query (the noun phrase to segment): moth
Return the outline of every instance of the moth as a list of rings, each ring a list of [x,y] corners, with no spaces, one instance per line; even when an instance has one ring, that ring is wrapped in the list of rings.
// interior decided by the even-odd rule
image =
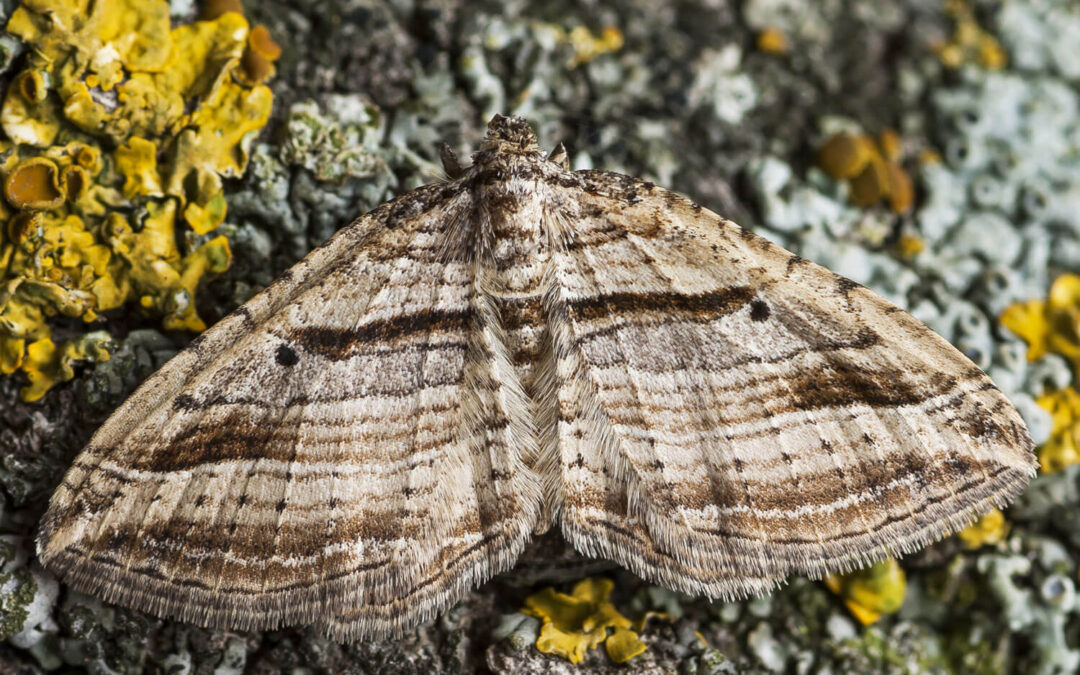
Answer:
[[[36,548],[43,565],[76,589],[139,610],[200,625],[245,630],[313,623],[340,641],[395,635],[442,612],[479,584],[511,567],[532,538],[555,528],[583,555],[613,561],[649,581],[691,594],[727,600],[770,591],[791,574],[818,576],[916,550],[1014,498],[1036,469],[1031,440],[1020,416],[983,372],[928,327],[870,291],[751,233],[673,192],[628,176],[602,171],[571,171],[562,145],[545,157],[525,119],[496,116],[469,168],[444,154],[449,180],[416,189],[353,221],[247,303],[206,331],[144,383],[95,434],[58,486],[41,524]]]

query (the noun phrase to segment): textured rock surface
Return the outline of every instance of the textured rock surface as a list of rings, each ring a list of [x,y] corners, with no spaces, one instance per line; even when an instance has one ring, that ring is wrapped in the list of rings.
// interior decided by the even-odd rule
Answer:
[[[1009,0],[975,3],[973,17],[1004,48],[1005,68],[992,71],[974,57],[947,68],[939,46],[955,39],[956,23],[937,0],[899,2],[779,0],[577,3],[337,0],[262,0],[245,8],[284,48],[274,80],[275,110],[244,177],[227,183],[229,216],[219,231],[231,240],[233,267],[201,292],[199,312],[209,323],[235,307],[353,216],[404,190],[439,178],[438,144],[445,140],[466,157],[493,111],[528,115],[546,147],[565,142],[575,167],[623,171],[671,187],[804,255],[873,288],[916,314],[986,368],[1026,417],[1037,442],[1049,437],[1050,419],[1033,397],[1071,382],[1069,367],[1057,357],[1028,364],[1021,341],[999,326],[997,315],[1010,303],[1042,295],[1057,273],[1080,268],[1079,12],[1067,0]],[[489,584],[442,618],[398,642],[339,646],[303,630],[241,635],[192,628],[113,608],[58,587],[34,563],[28,537],[64,468],[99,422],[143,379],[192,336],[162,333],[134,313],[118,313],[105,326],[121,343],[111,361],[90,367],[31,406],[17,401],[18,381],[0,377],[0,610],[0,672],[32,672],[72,667],[98,672],[354,672],[358,673],[575,672],[567,662],[536,651],[529,625],[498,629],[535,589],[535,565]],[[967,551],[954,537],[902,561],[909,587],[901,611],[864,628],[820,582],[797,579],[770,598],[721,605],[677,597],[615,571],[614,605],[629,616],[660,610],[671,620],[651,620],[640,636],[650,648],[629,665],[636,672],[1001,672],[1024,664],[1035,673],[1071,670],[1080,663],[1076,560],[1080,552],[1080,470],[1038,477],[1019,504],[1005,514],[1013,529],[1001,543]],[[898,130],[917,197],[909,214],[849,206],[845,187],[815,168],[815,152],[838,129],[877,134],[888,127]],[[0,66],[17,73],[19,44],[0,38]],[[758,35],[772,28],[786,37],[786,52],[759,48]],[[576,669],[619,670],[597,649]],[[176,21],[193,15],[193,2],[172,2]],[[563,591],[581,575],[560,564]],[[898,245],[906,235],[923,243],[917,253]]]

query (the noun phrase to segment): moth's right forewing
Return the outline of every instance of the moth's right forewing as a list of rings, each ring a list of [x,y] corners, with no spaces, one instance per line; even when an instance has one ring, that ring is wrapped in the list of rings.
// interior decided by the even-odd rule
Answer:
[[[1035,468],[1032,444],[1019,415],[983,373],[943,339],[899,309],[862,287],[789,253],[670,192],[627,177],[601,172],[582,172],[583,187],[569,188],[562,199],[575,213],[551,218],[548,225],[568,242],[552,258],[557,282],[550,309],[559,356],[562,531],[583,552],[615,560],[645,577],[687,592],[723,597],[754,592],[791,573],[818,575],[919,548],[1018,494]]]

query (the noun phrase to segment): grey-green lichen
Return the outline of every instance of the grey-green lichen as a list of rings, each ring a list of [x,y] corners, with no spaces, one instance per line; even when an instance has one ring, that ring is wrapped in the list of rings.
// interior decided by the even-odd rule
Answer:
[[[36,591],[36,584],[25,564],[26,553],[21,554],[23,565],[19,565],[19,548],[11,537],[2,537],[0,541],[0,638],[6,639],[21,631],[29,616],[29,605],[32,601]]]
[[[246,249],[254,267],[243,271],[242,276],[265,285],[286,266],[323,241],[344,223],[384,201],[398,181],[390,167],[399,163],[399,153],[385,144],[386,129],[383,114],[360,94],[326,96],[322,107],[313,101],[294,103],[285,112],[276,143],[259,143],[254,148],[249,169],[240,188],[233,194],[226,226],[232,228],[235,245]],[[283,261],[269,269],[261,261],[270,256]],[[240,302],[252,287],[246,285],[235,301]]]
[[[526,114],[547,147],[565,141],[574,167],[624,171],[668,186],[905,306],[965,351],[1015,401],[1039,442],[1050,436],[1050,418],[1033,399],[1071,383],[1069,365],[1057,355],[1028,363],[1023,342],[1001,327],[997,316],[1010,303],[1041,296],[1059,272],[1080,270],[1080,16],[1067,0],[976,0],[965,5],[1006,57],[952,63],[940,48],[956,40],[956,20],[938,0],[905,2],[778,0],[580,3],[470,3],[463,0],[316,0],[306,3],[266,0],[245,7],[253,22],[265,23],[284,48],[273,84],[276,105],[271,123],[254,145],[246,174],[227,183],[228,213],[219,231],[230,239],[233,268],[199,292],[199,310],[209,323],[247,299],[344,223],[396,194],[441,177],[437,145],[447,140],[465,161],[492,112]],[[614,602],[633,616],[661,612],[640,632],[648,650],[630,662],[634,672],[929,672],[998,673],[1025,666],[1034,672],[1068,672],[1080,665],[1076,559],[1080,559],[1080,469],[1039,477],[1005,518],[1012,527],[1000,542],[969,550],[955,537],[901,561],[908,588],[901,611],[866,627],[822,583],[798,578],[769,598],[722,604],[687,598],[641,582],[623,571],[534,562],[469,595],[459,607],[398,641],[337,645],[304,628],[250,635],[198,629],[121,610],[59,587],[32,560],[30,540],[43,505],[79,446],[136,385],[186,343],[187,336],[163,333],[131,314],[106,317],[119,342],[111,360],[91,367],[32,407],[18,403],[11,379],[0,378],[0,625],[6,635],[0,666],[99,672],[412,673],[617,671],[600,650],[578,667],[537,650],[538,621],[516,611],[543,584],[567,590],[585,574],[612,574]],[[915,202],[908,213],[851,205],[851,186],[816,167],[815,152],[835,132],[877,134],[894,128],[904,147],[900,163],[915,183]],[[23,44],[0,37],[0,75],[17,71]],[[173,21],[192,20],[201,9],[199,0],[173,0]],[[757,38],[766,32],[783,37],[783,49],[761,50]]]

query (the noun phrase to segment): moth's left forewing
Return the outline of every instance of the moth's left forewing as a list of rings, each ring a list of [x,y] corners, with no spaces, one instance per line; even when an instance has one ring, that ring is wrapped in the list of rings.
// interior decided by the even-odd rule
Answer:
[[[77,589],[143,611],[202,625],[245,630],[316,622],[337,639],[397,634],[441,611],[491,575],[510,568],[532,534],[539,511],[539,486],[521,457],[536,441],[504,348],[488,328],[491,317],[469,246],[475,221],[467,196],[435,184],[410,193],[359,219],[163,367],[106,422],[76,460],[51,501],[39,534],[39,556],[47,567]]]
[[[731,587],[671,571],[666,579],[650,570],[666,555],[685,566],[722,569],[755,579],[801,572],[816,575],[917,548],[1016,496],[1034,470],[1031,440],[1018,414],[986,376],[946,341],[878,295],[770,243],[668,191],[615,174],[587,171],[575,199],[578,215],[568,242],[553,258],[558,289],[551,304],[565,393],[560,397],[564,498],[561,520],[564,533],[582,550],[615,558],[637,572],[685,590],[723,596]],[[612,518],[612,503],[626,505],[622,517]],[[618,530],[637,527],[636,544]],[[552,217],[552,228],[571,231]]]

